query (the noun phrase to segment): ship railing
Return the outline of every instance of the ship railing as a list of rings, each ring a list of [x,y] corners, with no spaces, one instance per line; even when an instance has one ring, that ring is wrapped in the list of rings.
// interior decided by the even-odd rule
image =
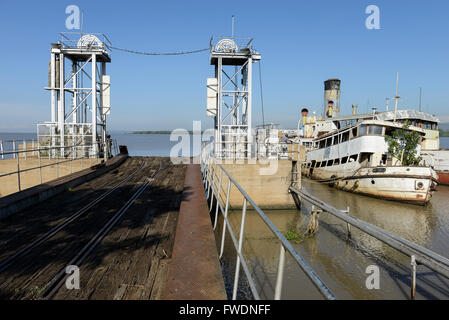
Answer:
[[[219,214],[223,215],[223,227],[221,237],[220,251],[219,256],[222,258],[224,251],[226,232],[230,235],[237,257],[233,288],[232,299],[236,301],[239,284],[240,267],[242,267],[254,299],[259,300],[261,299],[260,295],[253,277],[250,271],[242,250],[244,241],[246,214],[248,206],[252,208],[269,229],[276,239],[280,244],[277,273],[274,296],[274,300],[280,300],[282,296],[283,281],[285,269],[286,252],[289,254],[307,276],[325,299],[332,300],[336,299],[335,295],[331,291],[292,245],[263,212],[239,184],[219,162],[221,160],[213,158],[213,145],[210,143],[203,147],[200,157],[200,162],[205,190],[210,212],[212,212],[215,198],[215,214],[212,228],[216,231]],[[243,197],[243,204],[241,214],[241,218],[240,231],[238,235],[238,241],[232,227],[229,218],[231,187],[237,189],[239,194]]]
[[[449,279],[449,259],[434,252],[426,248],[369,223],[358,219],[349,214],[349,208],[345,211],[339,210],[335,208],[323,201],[291,185],[289,189],[293,196],[297,195],[300,198],[294,201],[305,201],[339,219],[347,224],[348,238],[351,238],[351,226],[369,235],[410,258],[411,276],[411,285],[410,298],[415,300],[416,294],[416,273],[418,265],[423,265],[435,272]]]

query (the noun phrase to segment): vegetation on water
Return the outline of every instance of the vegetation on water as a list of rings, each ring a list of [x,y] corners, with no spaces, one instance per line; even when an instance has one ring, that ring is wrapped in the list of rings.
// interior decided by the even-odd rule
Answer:
[[[304,232],[298,231],[295,225],[296,224],[289,224],[288,226],[288,230],[285,234],[284,232],[283,234],[288,241],[291,241],[296,244],[300,244],[302,242],[306,239],[311,237],[315,234],[314,233],[310,233],[306,231]]]
[[[409,166],[414,165],[418,165],[422,158],[417,155],[417,148],[420,142],[421,138],[418,132],[412,131],[407,130],[410,124],[407,120],[403,125],[403,128],[395,130],[390,136],[385,136],[385,139],[388,145],[388,151],[392,156],[400,161],[402,165]]]

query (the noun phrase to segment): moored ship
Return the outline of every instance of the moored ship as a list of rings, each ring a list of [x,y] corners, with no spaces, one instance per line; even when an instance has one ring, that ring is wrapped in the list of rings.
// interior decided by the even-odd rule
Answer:
[[[339,189],[389,200],[394,200],[423,205],[430,201],[438,183],[438,176],[434,169],[429,166],[415,165],[403,166],[401,160],[391,155],[388,151],[388,143],[384,137],[391,136],[395,130],[404,130],[408,132],[417,132],[422,138],[425,134],[422,129],[415,127],[405,127],[400,123],[378,120],[365,120],[351,126],[335,130],[314,139],[314,149],[307,151],[307,160],[302,166],[302,174],[312,179],[327,183]],[[418,145],[416,152],[418,156],[421,149]]]

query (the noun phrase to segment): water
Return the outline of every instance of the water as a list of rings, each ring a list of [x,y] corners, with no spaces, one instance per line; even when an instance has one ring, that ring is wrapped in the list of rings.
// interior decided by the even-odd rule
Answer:
[[[110,134],[112,138],[117,140],[117,145],[125,145],[128,147],[128,151],[131,156],[169,156],[172,149],[182,141],[187,142],[185,149],[186,154],[183,155],[193,156],[199,154],[200,145],[198,141],[199,136],[187,135],[183,135],[174,141],[170,141],[170,134],[143,134],[121,133],[113,133]],[[36,133],[0,133],[0,140],[19,140],[28,139],[26,140],[36,139]],[[5,144],[5,150],[13,149],[12,148],[11,144]],[[182,155],[181,150],[176,154]]]
[[[294,246],[320,277],[339,299],[408,299],[410,295],[410,259],[392,248],[352,227],[352,238],[348,241],[346,224],[326,213],[321,213],[319,231],[315,236],[291,242]],[[303,179],[303,189],[339,209],[345,209],[350,205],[350,214],[432,250],[449,258],[449,188],[441,185],[428,206],[424,207],[381,200],[337,190],[310,180]],[[245,226],[245,237],[244,251],[263,298],[273,299],[279,253],[279,243],[270,232],[254,211],[250,211]],[[283,299],[321,299],[320,294],[293,260],[287,258],[283,295]],[[435,274],[424,266],[418,266],[417,281],[417,299],[449,299],[449,281]],[[278,210],[265,212],[271,220],[284,234],[290,229],[301,235],[305,232],[310,215],[310,205],[306,204],[301,210]],[[233,283],[235,259],[235,255],[231,241],[229,236],[226,243],[224,267],[227,273],[227,278]],[[380,273],[380,290],[368,290],[365,285],[367,275],[366,268],[371,265],[379,266]],[[237,234],[240,227],[241,212],[230,213],[233,229]],[[221,225],[218,233],[221,237]]]

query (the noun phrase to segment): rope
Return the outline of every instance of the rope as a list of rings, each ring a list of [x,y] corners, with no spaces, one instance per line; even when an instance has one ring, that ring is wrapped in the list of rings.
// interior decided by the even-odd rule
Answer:
[[[144,55],[154,56],[171,55],[181,55],[192,54],[207,51],[211,50],[209,49],[211,48],[207,48],[190,51],[174,52],[146,52],[138,51],[127,49],[110,46],[111,49],[130,53]]]

